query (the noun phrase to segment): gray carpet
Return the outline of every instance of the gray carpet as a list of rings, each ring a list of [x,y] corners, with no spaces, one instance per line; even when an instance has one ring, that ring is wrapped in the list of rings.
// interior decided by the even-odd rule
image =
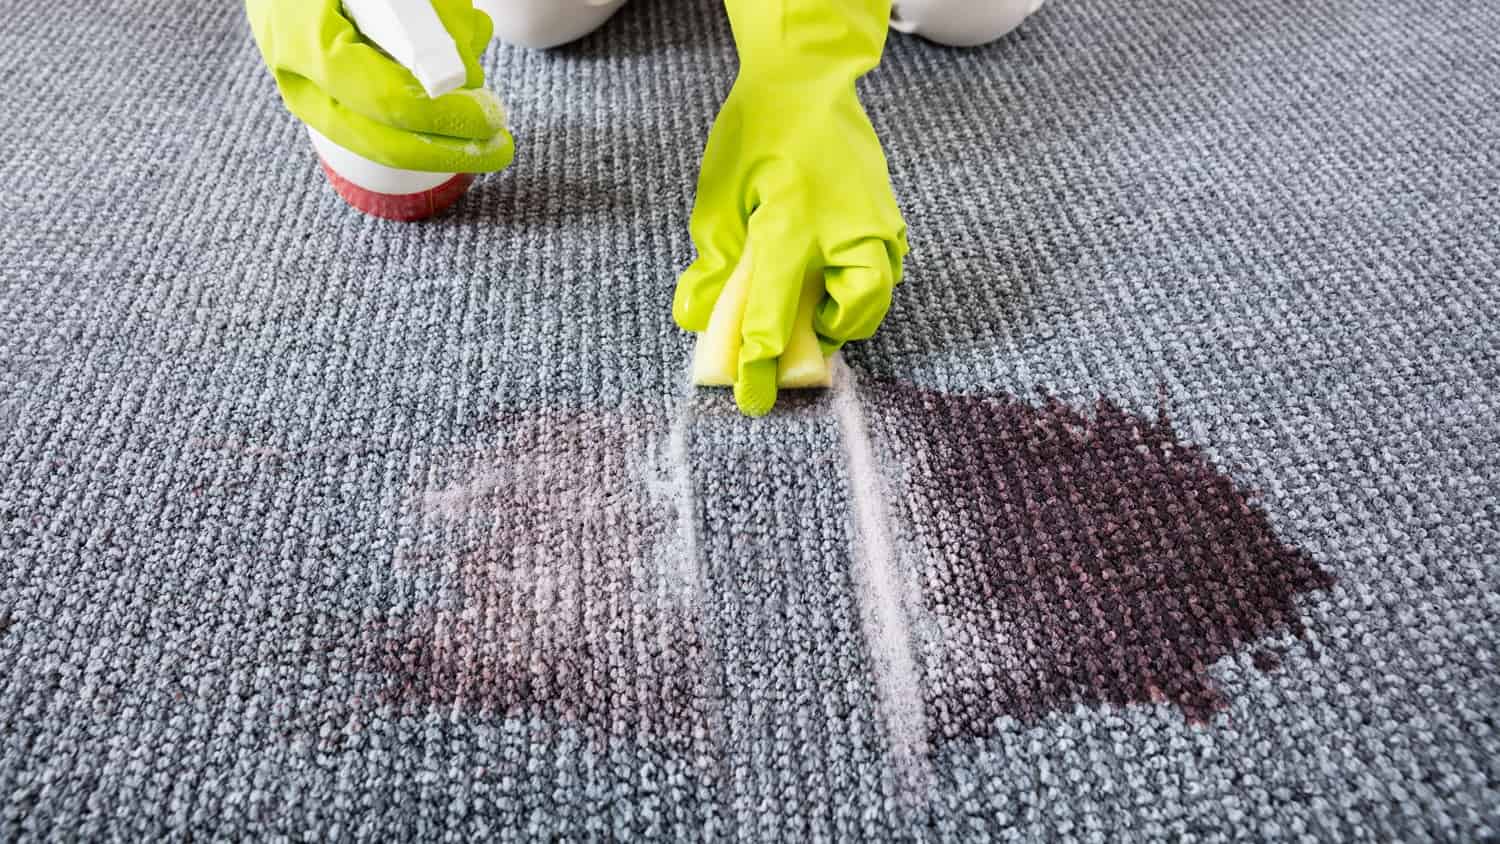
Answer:
[[[1336,3],[1056,0],[1012,37],[967,53],[899,37],[864,90],[913,233],[910,272],[882,334],[847,352],[836,391],[791,399],[768,421],[739,419],[727,395],[682,386],[689,344],[668,318],[673,275],[693,257],[686,231],[698,152],[734,70],[733,44],[713,0],[638,0],[586,42],[547,54],[495,48],[486,59],[518,125],[519,159],[439,221],[399,226],[352,214],[325,185],[299,127],[282,112],[235,2],[6,2],[0,12],[0,838],[528,838],[1476,840],[1500,835],[1500,342],[1500,4],[1462,0],[1348,0]]]

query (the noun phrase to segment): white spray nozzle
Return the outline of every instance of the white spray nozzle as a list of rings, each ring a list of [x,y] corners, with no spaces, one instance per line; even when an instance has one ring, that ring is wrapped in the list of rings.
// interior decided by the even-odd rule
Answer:
[[[343,0],[344,10],[363,35],[412,72],[429,96],[435,98],[462,87],[467,77],[465,66],[454,41],[428,0]]]

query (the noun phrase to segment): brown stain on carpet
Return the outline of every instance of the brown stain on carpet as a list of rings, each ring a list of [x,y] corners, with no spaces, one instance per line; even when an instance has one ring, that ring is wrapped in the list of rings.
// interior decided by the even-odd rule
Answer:
[[[1195,721],[1209,720],[1227,701],[1207,673],[1215,661],[1254,648],[1253,664],[1267,672],[1280,665],[1280,656],[1262,646],[1266,637],[1304,634],[1295,597],[1331,586],[1335,580],[1306,554],[1278,539],[1263,511],[1195,446],[1181,441],[1162,411],[1155,420],[1136,415],[1103,398],[1086,414],[1046,395],[1034,404],[1011,396],[959,396],[883,382],[872,386],[867,403],[882,439],[906,468],[902,494],[923,554],[919,577],[923,604],[939,635],[926,660],[927,710],[939,739],[987,734],[998,717],[1009,715],[1028,722],[1070,706],[1170,702]]]
[[[673,509],[651,491],[650,467],[641,465],[660,433],[650,420],[587,414],[542,414],[501,417],[486,436],[487,446],[461,461],[456,481],[416,494],[416,506],[439,530],[406,557],[409,573],[438,579],[442,591],[436,605],[369,627],[357,662],[378,681],[375,700],[408,712],[440,711],[542,719],[588,729],[595,735],[678,735],[702,723],[696,709],[703,696],[703,646],[696,621],[679,599],[652,579],[653,551],[670,533]]]

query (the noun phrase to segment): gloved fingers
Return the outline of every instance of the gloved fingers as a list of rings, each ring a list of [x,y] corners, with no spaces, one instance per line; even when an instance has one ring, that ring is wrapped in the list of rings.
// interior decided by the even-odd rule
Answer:
[[[421,171],[481,173],[498,171],[508,166],[514,158],[514,139],[504,128],[484,140],[469,139],[406,131],[369,118],[352,110],[329,96],[311,81],[293,74],[278,74],[278,84],[291,110],[305,122],[337,144],[370,160],[395,168]]]
[[[825,297],[818,307],[814,317],[814,329],[823,342],[825,352],[829,352],[851,341],[866,339],[875,333],[890,308],[900,257],[893,259],[895,247],[875,237],[858,242],[830,259],[830,266],[824,268]]]
[[[741,330],[742,342],[735,391],[736,401],[742,412],[750,416],[763,416],[775,405],[777,391],[777,361],[786,348],[791,336],[811,250],[802,244],[808,243],[806,235],[796,223],[795,215],[771,206],[763,206],[750,217],[748,232],[748,248],[752,255],[750,291]]]
[[[706,329],[719,296],[746,249],[746,229],[738,214],[717,211],[725,206],[708,192],[707,186],[700,186],[698,204],[690,223],[690,232],[699,256],[679,278],[673,300],[673,318],[683,330],[699,332]]]
[[[474,6],[473,0],[432,0],[433,7],[447,30],[454,38],[467,71],[466,87],[479,88],[485,84],[485,75],[479,60],[493,38],[493,23],[487,14]]]
[[[737,262],[723,254],[715,252],[701,254],[679,277],[673,300],[673,318],[683,330],[698,332],[705,330],[717,300],[733,272]]]
[[[760,360],[741,363],[733,389],[737,406],[744,415],[754,418],[765,417],[774,407],[778,392],[778,365],[776,360]]]
[[[902,282],[904,275],[904,262],[910,251],[908,236],[908,229],[904,221],[900,219],[895,237],[886,243],[888,259],[892,268],[892,276],[893,284],[898,285]]]
[[[435,99],[429,98],[412,73],[359,36],[354,24],[341,13],[339,3],[280,3],[273,12],[252,13],[252,23],[263,52],[279,76],[291,73],[311,82],[342,106],[373,121],[414,132],[488,142],[506,127],[506,112],[496,95],[481,88],[463,89]],[[466,42],[460,48],[467,65],[473,58]]]
[[[327,57],[325,79],[320,84],[329,95],[351,110],[373,120],[407,131],[474,140],[486,140],[508,127],[506,109],[494,93],[482,87],[463,88],[434,99],[429,97],[409,71],[367,44],[349,43],[330,50]]]

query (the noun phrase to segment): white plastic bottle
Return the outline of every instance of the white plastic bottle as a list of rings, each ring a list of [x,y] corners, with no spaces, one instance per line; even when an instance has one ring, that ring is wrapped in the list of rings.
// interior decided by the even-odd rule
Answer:
[[[441,213],[462,197],[476,178],[473,174],[436,173],[396,169],[374,162],[334,143],[311,127],[307,128],[326,175],[336,192],[355,209],[383,218],[404,221],[420,220]],[[344,11],[368,39],[413,73],[430,98],[435,98],[462,87],[467,74],[456,44],[427,0],[343,0]]]
[[[1045,0],[894,0],[890,27],[899,32],[918,35],[941,44],[958,47],[970,47],[989,43],[1017,28],[1026,18],[1040,9]]]
[[[571,42],[595,30],[623,6],[626,0],[475,0],[475,6],[491,18],[496,38],[505,43],[529,48],[544,49]]]

